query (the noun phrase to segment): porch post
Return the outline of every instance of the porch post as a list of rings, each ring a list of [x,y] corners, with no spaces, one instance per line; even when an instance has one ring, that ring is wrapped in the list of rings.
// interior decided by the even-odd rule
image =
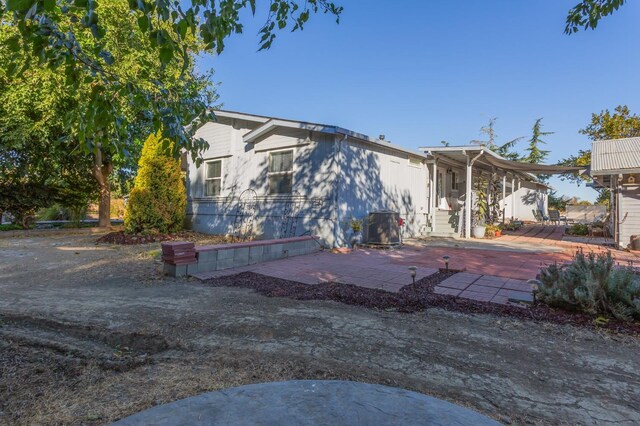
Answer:
[[[430,188],[430,210],[431,228],[431,232],[435,232],[436,224],[436,207],[437,185],[437,162],[438,162],[437,158],[434,158],[433,166],[432,171],[431,182],[432,184]]]
[[[471,238],[471,226],[472,204],[472,170],[473,162],[470,156],[467,155],[466,175],[465,190],[465,238],[467,239]]]
[[[506,173],[504,173],[502,177],[502,221],[503,225],[505,223],[506,207]]]
[[[514,175],[512,175],[511,184],[512,191],[511,192],[512,199],[511,202],[511,221],[515,220],[514,219],[515,203],[515,179]]]

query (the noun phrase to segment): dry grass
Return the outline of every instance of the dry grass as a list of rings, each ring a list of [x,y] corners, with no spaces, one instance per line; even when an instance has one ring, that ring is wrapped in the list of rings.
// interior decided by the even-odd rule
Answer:
[[[4,416],[0,417],[0,424],[22,425],[91,424],[106,424],[156,405],[170,402],[205,392],[255,383],[299,379],[334,379],[370,381],[393,385],[398,383],[388,378],[376,377],[369,372],[306,360],[289,356],[285,359],[251,353],[217,352],[213,355],[192,353],[146,365],[122,372],[103,369],[93,362],[75,359],[32,347],[20,347],[13,345],[2,345],[0,356],[2,360],[0,394]]]

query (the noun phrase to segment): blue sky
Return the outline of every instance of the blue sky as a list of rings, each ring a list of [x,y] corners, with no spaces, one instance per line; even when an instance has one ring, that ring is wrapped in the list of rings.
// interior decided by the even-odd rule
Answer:
[[[521,136],[529,137],[534,119],[543,117],[544,129],[556,133],[547,137],[550,163],[589,147],[589,141],[577,131],[588,124],[592,113],[626,103],[633,112],[640,113],[639,55],[637,46],[640,39],[640,1],[631,1],[615,14],[603,20],[597,29],[566,36],[563,32],[567,12],[578,0],[543,0],[529,1],[497,0],[421,1],[335,0],[345,8],[339,25],[328,15],[313,16],[302,32],[280,32],[271,50],[257,52],[259,38],[257,32],[266,17],[259,12],[255,18],[245,15],[245,33],[231,37],[222,55],[203,57],[199,64],[201,70],[213,68],[224,108],[252,113],[333,124],[374,136],[385,134],[390,141],[411,148],[439,144],[442,139],[460,145],[480,138],[479,129],[492,117],[498,117],[496,129],[500,143]],[[591,189],[553,179],[551,183],[563,194],[594,200],[596,193]],[[527,142],[521,142],[517,148],[524,150]],[[267,3],[259,1],[264,11]]]

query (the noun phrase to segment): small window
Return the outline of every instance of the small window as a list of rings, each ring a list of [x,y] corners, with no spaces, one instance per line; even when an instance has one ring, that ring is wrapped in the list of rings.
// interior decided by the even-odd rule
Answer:
[[[288,151],[269,152],[269,167],[268,171],[269,189],[269,194],[292,194],[293,163],[293,150],[288,150]]]
[[[218,196],[221,194],[222,182],[222,160],[217,160],[215,161],[209,161],[205,163],[205,196],[209,197]]]
[[[451,189],[454,190],[458,190],[459,188],[458,173],[454,172],[452,172],[451,175]]]

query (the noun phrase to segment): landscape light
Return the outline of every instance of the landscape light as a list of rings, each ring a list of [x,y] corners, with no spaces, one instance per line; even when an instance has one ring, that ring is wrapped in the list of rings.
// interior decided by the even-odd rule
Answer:
[[[445,263],[445,269],[447,273],[449,270],[449,266],[450,256],[446,255],[442,257]]]
[[[414,285],[415,283],[415,278],[417,274],[417,267],[413,266],[412,266],[408,268],[410,272],[412,279]]]

